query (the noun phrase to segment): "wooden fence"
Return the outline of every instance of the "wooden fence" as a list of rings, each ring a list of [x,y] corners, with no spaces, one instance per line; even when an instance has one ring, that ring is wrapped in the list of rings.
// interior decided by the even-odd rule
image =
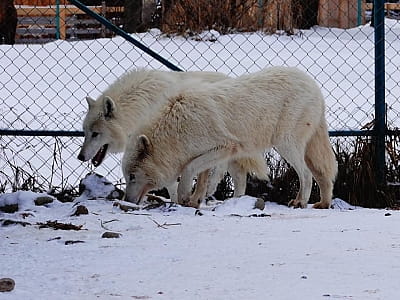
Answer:
[[[36,32],[38,36],[48,34],[53,36],[57,35],[61,39],[68,39],[68,29],[75,25],[74,23],[77,16],[83,16],[79,22],[86,24],[87,32],[91,31],[93,37],[105,37],[105,29],[96,21],[83,18],[84,12],[72,5],[68,5],[68,0],[60,0],[59,12],[58,16],[59,26],[57,26],[57,10],[55,4],[56,0],[14,0],[17,10],[19,20],[17,32],[17,36],[29,35],[30,32]],[[290,6],[291,0],[279,1],[271,1],[260,10],[257,1],[252,0],[247,7],[243,7],[243,12],[237,13],[233,17],[240,17],[233,20],[232,27],[243,28],[254,30],[260,27],[273,32],[280,29],[287,31],[291,31],[295,25],[293,21],[292,9]],[[367,3],[363,0],[360,9],[358,0],[320,0],[318,12],[318,23],[320,26],[344,28],[351,28],[365,23],[365,10],[372,10],[372,3]],[[163,20],[162,27],[163,31],[167,32],[180,31],[176,28],[176,24],[186,26],[190,25],[185,9],[181,9],[181,15],[176,19],[177,13],[163,7]],[[89,8],[98,13],[105,16],[112,14],[118,14],[121,19],[125,8],[122,6],[106,6],[105,3],[123,3],[120,1],[97,1],[104,4],[99,6],[89,6]],[[385,3],[385,8],[387,12],[400,10],[400,3]],[[207,9],[196,10],[190,9],[191,13],[198,11],[206,12]],[[175,5],[175,10],[178,2],[172,1]],[[198,17],[194,20],[206,19]],[[208,10],[212,10],[216,8],[209,7]],[[164,0],[166,4],[171,1]],[[181,3],[191,3],[184,1]],[[276,3],[280,3],[278,7]],[[272,13],[277,11],[280,13]]]
[[[55,5],[43,6],[34,6],[30,7],[28,6],[16,5],[18,18],[19,18],[18,26],[19,30],[16,31],[22,34],[22,29],[26,29],[25,32],[29,33],[29,29],[33,26],[40,29],[41,28],[44,33],[46,28],[55,33],[57,29],[56,23],[57,13],[57,9]],[[85,13],[76,7],[71,5],[59,5],[59,35],[60,39],[67,39],[67,29],[72,25],[70,19],[74,16],[85,15]],[[104,16],[110,13],[118,13],[122,15],[123,11],[123,7],[109,7],[104,5],[102,6],[89,6],[90,9]],[[83,21],[88,25],[93,22]]]

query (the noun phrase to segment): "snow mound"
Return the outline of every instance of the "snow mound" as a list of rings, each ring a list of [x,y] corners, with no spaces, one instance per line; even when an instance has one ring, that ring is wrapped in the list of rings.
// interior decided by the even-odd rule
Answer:
[[[121,199],[123,192],[115,187],[108,179],[98,174],[94,173],[89,173],[86,177],[81,180],[79,189],[82,197],[89,199]]]
[[[48,202],[52,202],[57,199],[45,193],[37,193],[30,191],[16,191],[18,192],[0,194],[0,207],[17,206],[17,210],[28,210],[33,208],[37,205],[40,205],[37,199],[48,199]]]
[[[258,199],[250,196],[242,196],[240,197],[227,199],[219,205],[212,210],[217,214],[222,215],[236,215],[234,214],[243,215],[250,215],[256,213],[261,213],[260,209],[256,208],[256,203]]]

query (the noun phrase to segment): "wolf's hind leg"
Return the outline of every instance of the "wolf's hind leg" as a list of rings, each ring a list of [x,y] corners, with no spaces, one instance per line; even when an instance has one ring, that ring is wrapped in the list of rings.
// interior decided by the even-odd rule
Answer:
[[[320,189],[320,201],[314,204],[313,207],[323,209],[330,208],[331,204],[333,187],[337,172],[337,162],[330,143],[326,122],[322,121],[317,130],[311,138],[306,148],[305,160],[315,179]]]
[[[299,146],[301,145],[292,144],[289,146],[282,146],[276,147],[280,155],[287,160],[288,163],[293,166],[299,178],[300,186],[299,190],[295,199],[292,200],[287,204],[296,208],[306,208],[311,193],[312,185],[312,174],[305,162],[304,157],[305,147]]]

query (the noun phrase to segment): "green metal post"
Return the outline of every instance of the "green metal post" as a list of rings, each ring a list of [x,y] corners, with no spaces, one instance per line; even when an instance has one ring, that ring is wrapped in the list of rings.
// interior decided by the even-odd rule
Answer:
[[[362,24],[362,12],[363,14],[362,7],[362,0],[358,0],[357,3],[357,26],[363,25]]]
[[[263,10],[264,0],[258,0],[258,27],[261,29],[263,26]]]
[[[386,131],[385,108],[385,25],[384,4],[384,0],[374,0],[374,10],[373,14],[374,22],[375,57],[375,128],[374,126],[376,142],[376,176],[378,185],[385,185],[386,181],[385,174],[385,137]]]
[[[56,38],[57,40],[60,39],[60,0],[56,0],[56,14],[55,18],[56,32]]]

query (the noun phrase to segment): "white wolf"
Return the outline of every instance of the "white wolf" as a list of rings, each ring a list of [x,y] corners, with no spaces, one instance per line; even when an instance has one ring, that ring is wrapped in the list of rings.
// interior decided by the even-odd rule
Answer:
[[[289,205],[303,208],[307,205],[311,191],[313,175],[320,188],[320,201],[314,204],[313,208],[330,208],[333,185],[337,171],[337,164],[329,139],[325,117],[325,106],[322,94],[315,81],[305,73],[295,68],[279,67],[272,67],[262,71],[232,79],[228,79],[211,84],[202,84],[190,90],[186,89],[169,97],[170,101],[158,119],[138,137],[132,137],[132,142],[128,144],[122,161],[122,168],[127,183],[126,198],[134,202],[139,200],[148,190],[162,186],[167,186],[181,173],[181,179],[178,189],[178,202],[198,208],[199,203],[190,196],[190,182],[194,174],[201,172],[223,161],[259,153],[272,147],[292,165],[299,176],[300,186],[296,199],[290,201]]]
[[[83,123],[85,138],[78,157],[82,161],[92,160],[94,166],[100,165],[104,159],[107,153],[115,153],[124,151],[129,133],[139,132],[154,120],[168,101],[165,91],[174,90],[185,84],[189,87],[204,82],[214,82],[228,78],[225,74],[214,72],[174,72],[139,69],[124,74],[113,83],[100,95],[96,101],[87,96],[87,100],[89,108]],[[196,190],[199,197],[205,197],[207,183],[214,189],[223,172],[228,169],[234,179],[236,196],[244,194],[246,185],[246,173],[252,173],[260,179],[266,179],[267,175],[265,159],[259,154],[250,159],[244,159],[225,165],[224,169],[220,167],[213,178],[207,182],[207,178],[205,174],[199,178],[206,178],[205,182],[199,184]],[[169,192],[172,199],[174,196],[174,190],[170,188]]]

